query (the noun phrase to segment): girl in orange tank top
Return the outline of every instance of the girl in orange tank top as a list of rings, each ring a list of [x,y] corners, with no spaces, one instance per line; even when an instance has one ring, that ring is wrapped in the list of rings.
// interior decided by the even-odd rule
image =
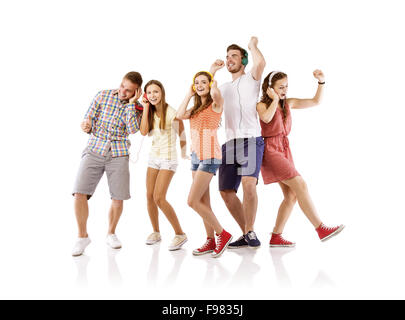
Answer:
[[[209,72],[203,71],[197,73],[194,77],[193,84],[190,88],[183,102],[177,112],[178,119],[190,119],[190,123],[192,146],[192,172],[193,182],[188,197],[188,205],[198,213],[202,217],[207,235],[207,240],[201,247],[194,250],[193,255],[200,255],[211,253],[212,257],[219,257],[224,251],[232,240],[232,236],[222,227],[212,210],[210,202],[209,185],[213,177],[221,164],[222,153],[217,138],[217,129],[219,125],[223,108],[223,99],[215,81]],[[194,97],[194,106],[187,110],[187,107],[192,97]]]
[[[287,74],[277,71],[271,72],[264,80],[262,87],[263,95],[260,102],[257,105],[257,110],[260,118],[260,122],[265,143],[264,153],[261,171],[265,185],[267,184],[278,182],[284,195],[284,199],[280,206],[275,226],[270,241],[270,247],[292,247],[296,244],[287,240],[282,237],[282,233],[294,206],[297,201],[302,210],[314,227],[317,232],[320,239],[324,241],[337,234],[344,228],[344,226],[328,227],[323,224],[318,215],[308,192],[307,186],[304,180],[299,174],[295,168],[289,145],[288,135],[291,129],[291,114],[290,109],[302,109],[314,106],[320,103],[323,90],[324,83],[324,73],[320,70],[316,70],[312,73],[318,81],[318,88],[315,96],[311,99],[305,99],[287,98],[288,82]]]

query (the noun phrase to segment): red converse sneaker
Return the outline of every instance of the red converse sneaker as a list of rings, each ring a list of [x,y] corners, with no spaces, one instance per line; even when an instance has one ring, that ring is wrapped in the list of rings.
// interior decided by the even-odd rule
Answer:
[[[281,232],[280,234],[272,233],[272,236],[270,242],[270,247],[295,247],[295,243],[289,241],[283,238]]]
[[[332,227],[331,228],[326,226],[322,223],[321,224],[319,227],[315,229],[317,232],[321,241],[325,241],[336,235],[341,232],[344,228],[345,226],[343,225]]]
[[[216,247],[215,239],[213,238],[207,238],[207,240],[203,246],[197,249],[193,250],[193,255],[201,255],[213,252]]]
[[[211,255],[216,258],[220,256],[225,250],[231,241],[232,239],[232,235],[223,229],[222,233],[218,235],[217,233],[217,243],[216,247]]]

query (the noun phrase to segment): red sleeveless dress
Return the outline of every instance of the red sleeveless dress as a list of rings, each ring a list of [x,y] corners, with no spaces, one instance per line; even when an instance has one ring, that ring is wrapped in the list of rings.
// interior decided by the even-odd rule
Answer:
[[[265,141],[263,160],[261,170],[262,177],[265,184],[268,184],[292,178],[300,175],[295,168],[291,152],[289,146],[288,134],[290,133],[292,123],[291,114],[289,106],[285,104],[287,115],[284,122],[282,109],[277,107],[277,109],[272,120],[267,124],[260,120],[260,124],[262,128],[262,135]]]

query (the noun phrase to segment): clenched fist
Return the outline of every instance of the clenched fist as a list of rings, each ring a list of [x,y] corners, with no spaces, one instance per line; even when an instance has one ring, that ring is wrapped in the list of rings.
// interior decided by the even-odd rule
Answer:
[[[81,127],[84,132],[86,133],[90,133],[92,128],[92,121],[90,117],[89,117],[81,123]]]

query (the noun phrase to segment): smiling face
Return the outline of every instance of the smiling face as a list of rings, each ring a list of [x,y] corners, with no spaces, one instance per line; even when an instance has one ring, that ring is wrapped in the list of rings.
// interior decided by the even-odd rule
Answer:
[[[161,102],[162,98],[162,91],[160,87],[158,85],[154,84],[150,84],[146,89],[146,92],[147,98],[152,105],[156,106]]]
[[[118,96],[120,100],[128,100],[134,96],[139,86],[136,84],[125,78],[124,78],[121,83],[120,87],[118,91]]]
[[[242,67],[244,68],[243,64],[242,63],[242,55],[240,51],[240,50],[235,49],[231,49],[227,52],[226,61],[226,66],[229,72],[234,73],[236,73],[240,71]]]
[[[280,98],[281,99],[285,99],[287,94],[288,88],[288,78],[286,77],[283,78],[278,80],[274,83],[272,87],[276,93],[277,93]]]
[[[200,75],[195,78],[194,83],[195,90],[196,92],[200,97],[208,95],[210,92],[210,85],[209,87],[210,82],[209,78],[205,75]]]

